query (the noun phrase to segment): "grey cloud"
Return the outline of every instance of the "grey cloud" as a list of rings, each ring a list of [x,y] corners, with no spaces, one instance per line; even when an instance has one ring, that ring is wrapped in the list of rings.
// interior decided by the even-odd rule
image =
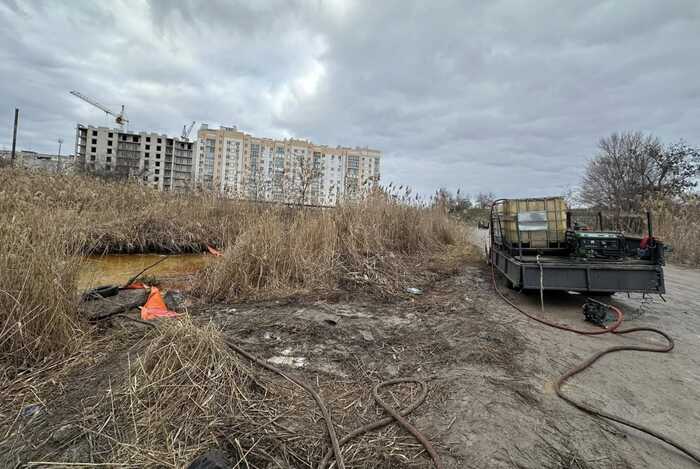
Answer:
[[[700,105],[700,3],[693,1],[558,1],[430,2],[325,0],[263,2],[211,0],[207,1],[31,2],[0,2],[0,21],[7,26],[0,31],[0,96],[6,108],[6,125],[0,127],[0,146],[9,145],[12,106],[22,107],[21,147],[53,151],[57,136],[72,141],[75,121],[106,123],[101,113],[66,94],[75,88],[113,107],[124,103],[134,127],[175,133],[189,120],[236,125],[260,135],[306,137],[322,143],[378,147],[385,152],[384,180],[407,184],[427,195],[440,185],[469,192],[490,191],[506,196],[552,194],[576,185],[587,159],[594,154],[597,139],[613,131],[637,129],[658,134],[663,139],[698,139]]]

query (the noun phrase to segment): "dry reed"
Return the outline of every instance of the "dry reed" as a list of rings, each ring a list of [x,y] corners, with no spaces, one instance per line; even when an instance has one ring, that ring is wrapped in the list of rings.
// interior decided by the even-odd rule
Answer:
[[[700,196],[690,196],[683,200],[671,201],[657,201],[650,204],[655,220],[655,235],[671,246],[673,250],[669,257],[670,261],[691,266],[700,266]]]
[[[52,213],[56,222],[70,227],[73,240],[80,240],[85,253],[96,254],[119,252],[161,252],[172,253],[201,250],[208,244],[219,246],[227,242],[226,237],[236,233],[236,227],[259,211],[255,205],[222,198],[212,194],[186,194],[164,193],[139,184],[101,180],[90,176],[57,174],[0,167],[0,214],[21,213],[31,208]]]
[[[83,332],[77,313],[78,296],[77,289],[79,262],[75,252],[80,248],[69,236],[68,227],[64,226],[49,213],[29,207],[25,212],[10,214],[0,214],[0,303],[0,354],[2,362],[20,365],[35,362],[49,355],[74,351],[79,345]]]
[[[464,258],[468,245],[463,226],[449,217],[443,209],[411,206],[396,200],[384,191],[376,191],[358,203],[344,204],[333,210],[296,210],[269,208],[262,213],[256,222],[243,229],[233,244],[227,247],[223,257],[199,273],[194,291],[211,300],[237,300],[244,298],[264,296],[271,292],[293,293],[336,288],[340,286],[358,287],[381,296],[397,294],[405,284],[418,281],[428,262],[449,252],[454,254],[449,271]]]
[[[97,252],[160,251],[176,252],[201,249],[206,243],[225,248],[224,256],[199,275],[196,290],[212,300],[238,300],[272,294],[353,287],[386,297],[424,280],[426,270],[448,271],[458,265],[468,247],[463,227],[442,207],[417,204],[392,190],[377,190],[361,201],[343,204],[335,209],[292,208],[227,200],[207,194],[163,194],[136,184],[108,182],[84,176],[56,175],[0,168],[0,313],[0,363],[37,363],[44,358],[76,351],[89,330],[77,315],[77,279],[81,255]],[[211,326],[197,327],[187,320],[165,322],[142,342],[135,354],[109,372],[109,386],[87,390],[77,441],[88,446],[81,451],[52,454],[66,460],[127,464],[133,467],[181,467],[207,448],[217,447],[261,466],[272,463],[286,467],[312,464],[324,451],[323,428],[317,424],[312,403],[293,389],[277,386],[270,390],[264,381],[266,374],[251,369],[226,347],[221,333]],[[370,454],[357,442],[352,451]],[[24,402],[24,394],[12,401]],[[26,424],[21,431],[33,431]]]

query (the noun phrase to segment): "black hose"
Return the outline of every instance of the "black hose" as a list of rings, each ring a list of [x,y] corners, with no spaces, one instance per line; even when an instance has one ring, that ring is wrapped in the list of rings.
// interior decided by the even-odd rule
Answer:
[[[378,429],[390,424],[396,421],[413,435],[424,447],[431,457],[437,469],[441,469],[442,467],[438,457],[430,442],[416,429],[407,422],[403,417],[409,414],[419,407],[426,400],[428,389],[426,382],[420,379],[414,378],[401,378],[378,383],[373,389],[373,396],[376,402],[392,416],[388,417],[367,424],[359,427],[345,435],[338,443],[342,446],[352,439],[370,431]],[[415,383],[421,385],[421,391],[418,397],[408,406],[398,412],[389,406],[379,397],[378,392],[379,388],[400,383]],[[328,450],[321,461],[317,469],[325,469],[327,466],[333,454],[332,450]]]
[[[316,402],[321,412],[326,425],[332,448],[339,469],[345,469],[343,457],[330,414],[322,399],[314,389],[304,381],[291,375],[287,374],[278,368],[255,356],[240,347],[230,340],[225,340],[226,344],[233,350],[261,366],[279,375],[289,381],[305,389],[313,398]]]
[[[162,258],[155,262],[151,264],[129,279],[121,288],[123,288],[123,289],[128,287],[144,273],[152,268],[168,259],[167,255],[162,257]]]

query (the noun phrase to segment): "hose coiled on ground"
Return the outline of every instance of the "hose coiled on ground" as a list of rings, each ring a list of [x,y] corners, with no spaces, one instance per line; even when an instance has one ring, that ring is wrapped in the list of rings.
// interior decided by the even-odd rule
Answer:
[[[577,401],[563,393],[561,388],[567,380],[584,371],[605,355],[621,351],[640,351],[660,353],[670,352],[674,347],[674,342],[670,336],[661,330],[649,327],[640,327],[621,330],[619,328],[623,321],[623,312],[615,306],[607,305],[616,315],[616,320],[610,327],[599,330],[582,330],[574,328],[538,317],[524,310],[509,299],[498,289],[495,271],[495,267],[491,261],[491,271],[494,290],[505,302],[525,316],[540,323],[553,328],[582,335],[597,335],[610,333],[620,335],[636,332],[650,332],[663,336],[667,342],[666,346],[656,347],[634,346],[613,346],[598,352],[580,364],[569,370],[557,380],[554,387],[557,396],[573,406],[589,414],[607,419],[643,432],[666,443],[680,451],[700,465],[700,454],[684,446],[672,439],[654,430],[623,418],[592,407],[584,403]]]

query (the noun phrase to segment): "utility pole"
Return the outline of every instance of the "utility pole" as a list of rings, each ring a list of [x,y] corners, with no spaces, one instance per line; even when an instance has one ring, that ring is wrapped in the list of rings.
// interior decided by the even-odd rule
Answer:
[[[16,150],[16,143],[17,131],[18,123],[19,109],[15,107],[14,120],[13,138],[12,142],[11,159],[11,163],[14,167],[15,156]]]
[[[58,138],[58,140],[57,140],[59,145],[58,150],[58,156],[60,160],[61,152],[61,147],[64,140],[62,138]]]

